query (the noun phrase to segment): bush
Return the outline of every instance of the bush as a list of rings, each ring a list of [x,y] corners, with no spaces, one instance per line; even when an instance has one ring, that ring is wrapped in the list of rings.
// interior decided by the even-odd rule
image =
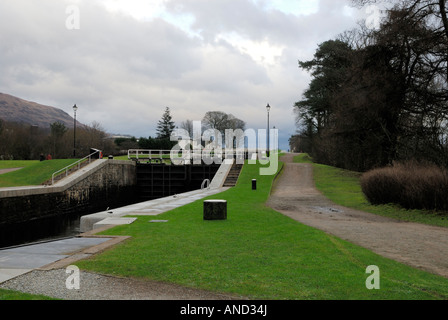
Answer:
[[[369,202],[375,205],[393,203],[398,204],[407,209],[411,209],[448,210],[448,198],[447,194],[448,188],[448,175],[447,170],[433,165],[424,165],[413,162],[397,163],[392,166],[373,170],[366,173],[361,177],[361,184],[362,190]]]

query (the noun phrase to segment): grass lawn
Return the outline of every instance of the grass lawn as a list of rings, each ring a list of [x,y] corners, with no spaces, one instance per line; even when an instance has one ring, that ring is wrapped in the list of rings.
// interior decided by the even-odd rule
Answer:
[[[10,161],[8,160],[0,161],[0,169],[17,168],[22,168],[22,169],[0,175],[0,187],[12,187],[34,185],[39,185],[51,178],[52,174],[57,171],[77,161],[76,159],[56,159],[58,160],[41,161]]]
[[[55,299],[40,295],[35,295],[19,292],[8,290],[6,290],[0,289],[0,301],[5,300],[40,300],[38,301],[45,300],[58,300],[56,299]]]
[[[155,217],[141,216],[131,225],[118,226],[103,233],[113,235],[130,235],[132,238],[101,254],[90,259],[76,262],[81,269],[119,276],[141,278],[175,283],[189,287],[233,294],[255,299],[310,300],[321,299],[332,300],[407,299],[423,300],[432,299],[448,299],[448,279],[427,273],[379,256],[365,249],[295,221],[265,206],[274,176],[259,176],[259,165],[245,165],[236,187],[210,198],[228,200],[228,219],[224,221],[204,221],[202,217],[203,199],[157,216],[157,219],[168,220],[168,223],[148,223]],[[371,265],[379,266],[381,274],[381,290],[367,290],[366,285],[366,268]],[[251,179],[257,179],[257,191],[251,191]]]
[[[129,160],[128,156],[126,155],[122,155],[120,156],[114,156],[114,159],[117,160]]]
[[[23,168],[37,163],[40,161],[34,160],[0,160],[0,169],[6,169],[19,168]]]
[[[323,194],[334,202],[341,205],[352,208],[404,221],[423,223],[437,226],[448,227],[448,212],[443,212],[424,210],[407,210],[393,204],[375,206],[370,204],[364,196],[359,182],[361,173],[341,169],[329,166],[317,164],[313,164],[314,179],[316,186]],[[312,163],[311,158],[305,153],[295,157],[294,161],[299,162]]]

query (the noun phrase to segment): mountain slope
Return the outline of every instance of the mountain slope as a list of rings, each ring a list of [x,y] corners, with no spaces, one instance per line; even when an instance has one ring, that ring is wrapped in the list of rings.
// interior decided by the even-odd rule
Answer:
[[[42,128],[46,128],[50,127],[50,124],[58,121],[64,123],[66,127],[71,128],[73,127],[73,118],[67,113],[60,109],[28,101],[6,94],[0,93],[0,119],[10,122],[26,123],[32,125],[36,125]]]

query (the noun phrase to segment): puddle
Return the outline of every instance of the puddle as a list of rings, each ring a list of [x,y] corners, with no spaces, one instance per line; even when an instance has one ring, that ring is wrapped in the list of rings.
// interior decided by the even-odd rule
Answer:
[[[312,209],[320,211],[322,213],[340,213],[344,211],[334,208],[330,207],[326,207],[314,206],[316,207],[312,207]]]

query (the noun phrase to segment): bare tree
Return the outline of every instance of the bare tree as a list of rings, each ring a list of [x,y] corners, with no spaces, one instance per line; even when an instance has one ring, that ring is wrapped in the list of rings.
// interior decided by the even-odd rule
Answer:
[[[189,119],[186,120],[181,122],[180,127],[180,128],[184,130],[188,133],[191,138],[193,138],[193,121]]]
[[[221,111],[208,111],[202,120],[203,126],[207,129],[215,129],[223,133],[224,133],[226,129],[234,129],[232,130],[240,129],[244,130],[246,125],[244,121],[239,119],[235,117],[231,114],[227,114]]]

